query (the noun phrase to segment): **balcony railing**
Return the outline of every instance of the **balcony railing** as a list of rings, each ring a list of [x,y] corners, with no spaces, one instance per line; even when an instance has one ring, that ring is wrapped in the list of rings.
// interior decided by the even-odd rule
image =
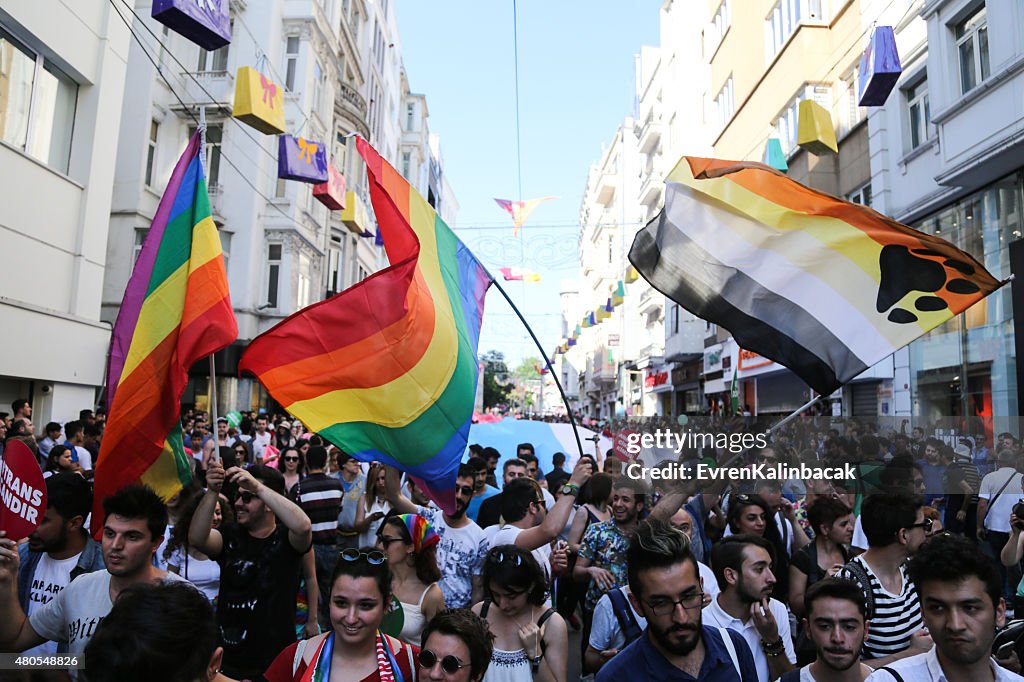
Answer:
[[[182,100],[187,106],[194,107],[200,106],[232,108],[235,88],[234,75],[227,71],[203,71],[197,72],[182,73],[181,78],[185,86]]]
[[[353,87],[343,82],[339,82],[338,96],[341,101],[355,114],[362,120],[366,120],[367,108],[365,100]]]

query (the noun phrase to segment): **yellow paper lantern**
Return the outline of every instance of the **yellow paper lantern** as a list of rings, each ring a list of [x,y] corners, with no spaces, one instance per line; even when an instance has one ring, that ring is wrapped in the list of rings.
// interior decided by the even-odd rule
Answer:
[[[259,131],[266,134],[281,134],[285,132],[285,117],[283,97],[283,88],[252,67],[240,67],[237,72],[233,116]]]
[[[838,148],[835,131],[829,112],[816,102],[812,100],[804,100],[799,103],[798,137],[797,142],[800,147],[816,155],[822,155],[828,153],[838,153]]]

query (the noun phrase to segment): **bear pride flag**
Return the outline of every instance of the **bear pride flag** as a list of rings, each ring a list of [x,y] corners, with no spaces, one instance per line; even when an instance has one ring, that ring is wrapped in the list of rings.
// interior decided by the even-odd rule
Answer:
[[[364,140],[357,137],[357,148],[366,163],[372,205],[391,265],[333,297],[299,311],[255,339],[242,357],[239,369],[254,374],[283,408],[323,437],[362,461],[376,460],[399,468],[422,481],[431,497],[449,512],[454,511],[454,480],[467,444],[477,382],[477,349],[485,296],[493,278],[410,184]]]
[[[102,520],[102,500],[130,483],[145,482],[166,500],[191,480],[191,469],[181,441],[180,402],[192,364],[232,343],[237,337],[237,325],[230,299],[219,233],[211,217],[210,203],[201,161],[201,143],[198,131],[191,139],[173,171],[131,275],[113,328],[107,378],[107,424],[95,470],[94,518]],[[102,523],[93,523],[96,536],[102,531]]]
[[[788,367],[817,392],[825,396],[890,354],[963,311],[1002,286],[976,259],[943,240],[907,227],[864,206],[844,201],[807,187],[762,164],[684,157],[666,179],[665,204],[659,216],[637,233],[629,254],[630,263],[657,289],[695,315],[729,330],[740,346]]]

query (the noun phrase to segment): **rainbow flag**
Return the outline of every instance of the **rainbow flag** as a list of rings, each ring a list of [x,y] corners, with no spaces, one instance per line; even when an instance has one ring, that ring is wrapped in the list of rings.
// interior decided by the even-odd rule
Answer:
[[[628,259],[653,286],[694,314],[730,331],[739,345],[790,368],[817,392],[825,396],[895,351],[968,308],[1007,282],[994,279],[976,259],[943,240],[907,227],[864,206],[847,202],[807,187],[762,164],[684,157],[667,178],[664,211],[635,236]]]
[[[199,133],[193,136],[174,169],[128,283],[113,331],[107,378],[107,424],[95,472],[95,517],[102,520],[102,500],[130,483],[142,481],[167,499],[191,479],[191,470],[181,441],[180,400],[191,364],[232,343],[237,338],[237,326],[230,299],[219,233],[212,219],[202,163]],[[96,533],[102,531],[102,523],[94,524]]]
[[[366,163],[372,204],[391,265],[333,297],[299,311],[253,341],[241,359],[239,370],[253,373],[283,408],[322,436],[362,461],[378,460],[397,467],[422,480],[432,497],[444,508],[454,510],[454,480],[467,444],[479,369],[476,355],[485,296],[493,278],[425,201],[365,140],[357,137],[357,148]]]
[[[512,216],[514,225],[513,236],[517,236],[519,230],[526,221],[534,209],[540,204],[558,198],[553,196],[548,196],[525,200],[520,200],[494,199],[497,204]]]

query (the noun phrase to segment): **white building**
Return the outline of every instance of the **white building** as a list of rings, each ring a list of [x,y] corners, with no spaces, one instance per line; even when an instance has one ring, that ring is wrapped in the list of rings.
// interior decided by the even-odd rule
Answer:
[[[102,0],[80,0],[73,2],[14,2],[0,7],[0,165],[5,180],[0,184],[0,349],[0,411],[10,412],[11,400],[27,397],[34,407],[33,420],[37,434],[49,420],[64,422],[78,417],[79,409],[94,408],[103,379],[110,327],[101,321],[100,297],[107,260],[106,248],[115,164],[114,153],[120,132],[119,110],[124,91],[130,34],[109,3]]]
[[[979,260],[998,280],[1024,271],[1019,252],[1024,224],[1024,111],[1020,94],[1024,88],[1024,7],[1018,2],[963,0],[931,0],[915,3],[908,15],[891,9],[878,23],[894,25],[904,72],[884,107],[872,111],[869,120],[873,206],[898,220],[953,242]],[[1019,431],[1016,415],[1020,414],[1020,331],[1013,315],[1013,293],[1008,285],[895,355],[895,378],[887,399],[895,415],[915,415],[931,420],[946,416],[979,417],[970,428]]]

